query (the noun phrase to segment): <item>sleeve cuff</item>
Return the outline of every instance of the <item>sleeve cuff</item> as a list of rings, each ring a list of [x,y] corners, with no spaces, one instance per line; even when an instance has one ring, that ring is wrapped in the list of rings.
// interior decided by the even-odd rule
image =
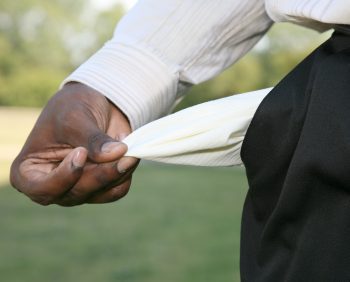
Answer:
[[[100,92],[118,107],[128,118],[133,130],[168,113],[176,98],[178,79],[178,73],[170,69],[155,55],[142,49],[142,51],[136,47],[128,46],[110,41],[62,82],[61,87],[65,84],[73,81],[82,83]]]

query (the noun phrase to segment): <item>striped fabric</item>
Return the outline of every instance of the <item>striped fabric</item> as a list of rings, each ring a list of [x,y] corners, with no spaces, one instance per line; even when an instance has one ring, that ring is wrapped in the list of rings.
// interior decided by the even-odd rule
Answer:
[[[270,17],[277,22],[292,22],[321,30],[329,29],[333,24],[343,24],[350,25],[350,0],[266,0],[266,9]]]
[[[70,81],[76,81],[81,82],[97,90],[106,96],[121,109],[129,119],[133,130],[137,128],[167,114],[175,101],[185,91],[179,91],[179,85],[186,85],[197,84],[213,77],[231,65],[253,47],[270,26],[272,22],[265,12],[264,1],[258,0],[247,0],[243,1],[223,0],[216,1],[208,0],[141,0],[119,23],[111,40],[98,52],[89,59],[64,81],[62,85]]]
[[[133,130],[168,113],[174,103],[189,85],[200,83],[215,76],[231,65],[253,47],[274,21],[289,21],[313,27],[320,30],[332,28],[333,24],[350,24],[350,0],[221,0],[216,1],[208,0],[140,0],[135,6],[119,23],[112,38],[106,45],[63,81],[62,85],[70,81],[79,81],[97,90],[106,96],[120,108],[130,120]]]
[[[124,112],[130,121],[133,130],[138,128],[169,113],[174,103],[191,85],[200,83],[217,75],[240,58],[255,45],[268,29],[274,21],[288,21],[322,30],[332,28],[336,24],[350,24],[350,0],[219,0],[215,1],[209,0],[140,0],[136,5],[119,23],[111,40],[67,78],[63,81],[62,85],[70,81],[78,81],[95,89],[107,97]],[[244,112],[245,106],[236,104],[231,113],[234,119]],[[232,148],[237,159],[222,162],[226,165],[238,162],[238,150]],[[175,160],[172,156],[172,162],[183,162],[182,158]],[[169,155],[156,156],[152,159],[169,157]],[[177,116],[165,120],[169,122],[176,120]],[[209,162],[215,165],[218,158]],[[142,156],[146,158],[151,158],[150,154]],[[134,134],[140,138],[144,138],[138,133]],[[159,136],[161,142],[166,136]],[[143,128],[143,136],[148,134]],[[132,150],[137,148],[133,145]]]

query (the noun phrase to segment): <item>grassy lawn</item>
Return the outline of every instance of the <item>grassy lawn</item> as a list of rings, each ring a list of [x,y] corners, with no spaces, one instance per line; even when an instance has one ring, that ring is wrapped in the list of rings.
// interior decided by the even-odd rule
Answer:
[[[133,187],[128,196],[119,202],[106,205],[89,205],[71,208],[63,208],[55,206],[43,207],[36,205],[14,190],[4,180],[0,192],[0,273],[1,281],[13,282],[72,281],[99,281],[172,282],[239,281],[239,246],[240,220],[243,201],[247,186],[243,169],[239,168],[203,168],[168,166],[150,163],[145,163],[136,171]],[[22,124],[24,129],[7,126],[7,130],[28,132],[29,116]],[[13,143],[9,137],[6,145],[15,147],[24,140],[15,136]],[[2,138],[0,146],[6,147]],[[3,166],[9,166],[6,160]]]

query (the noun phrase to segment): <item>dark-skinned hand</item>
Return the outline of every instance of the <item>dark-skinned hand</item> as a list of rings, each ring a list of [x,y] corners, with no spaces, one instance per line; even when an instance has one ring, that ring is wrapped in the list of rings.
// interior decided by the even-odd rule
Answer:
[[[127,146],[120,141],[131,132],[129,122],[120,110],[107,100],[103,95],[91,88],[79,83],[69,83],[53,96],[41,113],[37,121],[21,151],[12,164],[10,178],[11,184],[18,190],[26,195],[35,202],[43,205],[56,204],[64,206],[72,206],[87,203],[105,203],[115,201],[126,195],[130,187],[132,174],[138,163],[138,159],[123,156],[127,150]]]

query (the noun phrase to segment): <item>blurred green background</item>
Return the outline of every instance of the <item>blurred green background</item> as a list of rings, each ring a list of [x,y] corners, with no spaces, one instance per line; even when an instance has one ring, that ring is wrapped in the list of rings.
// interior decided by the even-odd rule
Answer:
[[[133,188],[127,197],[118,203],[98,206],[84,206],[72,208],[41,207],[31,202],[8,185],[9,165],[20,149],[42,107],[56,90],[61,80],[102,45],[111,35],[115,25],[126,10],[124,1],[40,0],[1,0],[0,6],[0,281],[141,281],[239,281],[239,244],[241,211],[247,187],[243,168],[203,168],[168,166],[151,163],[143,163],[135,174]],[[248,55],[215,79],[194,87],[178,107],[178,109],[211,99],[274,85],[294,66],[314,48],[328,37],[329,33],[321,35],[309,30],[287,24],[276,25]]]

